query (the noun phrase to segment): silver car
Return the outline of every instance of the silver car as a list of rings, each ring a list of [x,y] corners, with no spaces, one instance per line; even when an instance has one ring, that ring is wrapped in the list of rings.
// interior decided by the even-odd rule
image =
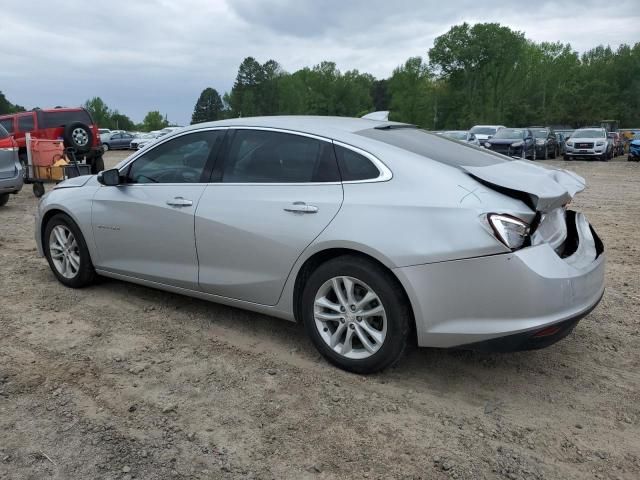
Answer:
[[[101,275],[302,322],[315,346],[331,362],[347,370],[363,373],[378,371],[396,362],[412,338],[421,346],[501,350],[538,349],[561,339],[600,301],[604,288],[605,255],[602,243],[584,215],[566,208],[574,195],[585,188],[585,181],[573,173],[503,156],[398,123],[363,119],[320,117],[269,117],[236,119],[196,125],[168,135],[97,176],[79,177],[63,182],[39,201],[35,237],[57,279],[69,287],[84,287]]]
[[[23,185],[23,169],[18,157],[18,147],[14,139],[1,124],[0,127],[0,207],[4,206],[8,201],[11,194],[15,194],[19,192]]]

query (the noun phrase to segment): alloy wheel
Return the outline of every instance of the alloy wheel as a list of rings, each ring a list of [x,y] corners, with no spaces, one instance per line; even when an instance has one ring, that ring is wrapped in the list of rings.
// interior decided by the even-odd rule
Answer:
[[[52,262],[59,274],[68,279],[72,279],[77,275],[81,265],[80,254],[80,250],[76,239],[70,229],[63,225],[56,225],[51,232],[49,242],[49,251]]]
[[[387,319],[385,309],[379,297],[371,287],[356,278],[347,276],[332,277],[322,285],[315,296],[314,309],[314,318],[316,327],[322,339],[331,349],[345,358],[354,359],[365,359],[376,353],[383,346],[387,332]]]
[[[88,134],[84,128],[77,128],[73,130],[71,135],[74,141],[78,146],[83,147],[87,145],[89,141],[89,137]]]

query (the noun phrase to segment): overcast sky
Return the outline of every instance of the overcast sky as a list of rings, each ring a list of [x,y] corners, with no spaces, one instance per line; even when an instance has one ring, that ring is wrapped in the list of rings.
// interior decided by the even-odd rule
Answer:
[[[149,110],[158,109],[174,122],[188,124],[199,93],[207,86],[215,87],[221,94],[231,88],[241,59],[251,55],[263,62],[273,57],[289,72],[327,60],[335,61],[341,70],[356,68],[381,78],[389,76],[394,68],[411,56],[425,56],[435,38],[461,22],[497,22],[523,32],[532,40],[569,42],[579,52],[600,44],[618,45],[640,41],[638,0],[619,0],[613,3],[587,0],[544,1],[382,0],[114,0],[90,3],[84,0],[32,0],[24,3],[13,2],[2,8],[0,55],[0,89],[12,101],[28,108],[80,104],[90,97],[99,95],[111,107],[139,122]]]

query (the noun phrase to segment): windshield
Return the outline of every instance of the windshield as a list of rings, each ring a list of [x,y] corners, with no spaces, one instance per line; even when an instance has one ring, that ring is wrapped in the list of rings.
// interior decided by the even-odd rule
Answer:
[[[466,132],[462,132],[450,131],[448,132],[444,132],[443,134],[444,136],[458,140],[466,140],[467,136]]]
[[[537,138],[546,138],[548,135],[548,131],[545,129],[534,129],[533,132],[534,137]]]
[[[520,139],[524,138],[524,130],[522,129],[504,128],[499,130],[493,138],[498,139]]]
[[[415,128],[377,129],[373,128],[360,131],[355,133],[362,136],[394,146],[450,166],[458,167],[469,166],[479,167],[492,165],[510,161],[509,158],[472,145],[468,143],[454,142],[439,135]]]
[[[476,127],[471,128],[470,133],[485,135],[493,135],[495,134],[497,129],[494,127],[488,127],[476,126]]]
[[[584,129],[582,130],[577,130],[573,133],[572,138],[605,138],[604,130],[594,129]]]

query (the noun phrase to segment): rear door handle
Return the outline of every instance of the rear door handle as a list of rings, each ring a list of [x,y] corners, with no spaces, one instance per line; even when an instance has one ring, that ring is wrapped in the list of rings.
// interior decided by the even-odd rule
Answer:
[[[193,205],[193,201],[191,200],[184,199],[183,197],[176,197],[173,199],[168,200],[167,199],[166,204],[173,207],[188,207]]]
[[[319,211],[318,207],[313,205],[309,205],[304,202],[295,202],[289,206],[284,208],[284,211],[299,214],[313,214]]]

